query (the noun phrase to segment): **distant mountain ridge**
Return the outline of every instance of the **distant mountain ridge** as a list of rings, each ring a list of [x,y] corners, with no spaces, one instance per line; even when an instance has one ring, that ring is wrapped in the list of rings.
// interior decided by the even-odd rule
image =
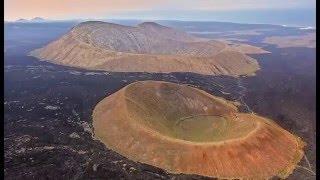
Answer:
[[[21,19],[16,20],[15,22],[31,23],[40,22],[46,22],[47,20],[43,18],[39,17],[37,17],[30,19],[31,20],[21,18]]]
[[[40,22],[47,21],[43,18],[39,17],[34,17],[36,18],[33,18],[29,21],[36,22]]]
[[[146,22],[133,26],[127,26],[99,21],[89,21],[78,24],[74,27],[66,34],[57,40],[42,48],[33,51],[29,54],[40,59],[63,65],[99,70],[126,72],[192,72],[202,74],[216,75],[219,74],[235,76],[254,73],[259,67],[258,63],[252,58],[235,48],[223,42],[195,37],[184,32],[152,22]],[[259,49],[255,49],[259,53]]]
[[[21,18],[21,19],[16,20],[15,22],[28,22],[28,20],[26,19]]]

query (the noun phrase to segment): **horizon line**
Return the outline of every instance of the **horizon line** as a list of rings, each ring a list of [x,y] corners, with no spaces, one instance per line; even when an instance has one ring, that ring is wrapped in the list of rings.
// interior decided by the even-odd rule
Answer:
[[[239,24],[254,25],[273,25],[287,27],[305,27],[309,28],[316,29],[316,24],[311,26],[312,25],[302,25],[292,24],[274,23],[276,24],[270,23],[260,23],[240,22],[229,21],[209,20],[197,20],[187,19],[183,20],[179,19],[166,19],[158,18],[160,19],[152,18],[154,19],[146,18],[97,18],[76,18],[56,19],[49,19],[41,17],[34,17],[32,18],[19,18],[15,20],[4,20],[5,23],[45,23],[54,22],[73,21],[100,21],[115,20],[119,20],[138,21],[146,21],[144,22],[151,21],[171,21],[190,22],[204,22],[202,23],[208,22],[227,23]],[[45,21],[41,22],[39,22],[33,21],[31,20],[35,18],[41,18]],[[25,22],[16,22],[20,20],[21,19],[28,20]]]

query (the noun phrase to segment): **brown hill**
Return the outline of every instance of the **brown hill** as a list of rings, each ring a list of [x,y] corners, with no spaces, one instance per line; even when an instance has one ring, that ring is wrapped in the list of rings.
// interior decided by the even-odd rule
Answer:
[[[303,155],[304,142],[299,138],[291,134],[270,120],[253,114],[240,113],[233,103],[211,95],[205,92],[188,86],[158,81],[143,81],[130,84],[122,89],[99,102],[93,111],[93,124],[96,138],[114,150],[130,159],[162,168],[174,173],[196,174],[225,179],[268,179],[274,176],[285,178],[292,172]]]
[[[126,26],[103,22],[95,21],[90,21],[79,24],[62,37],[42,48],[34,50],[29,54],[40,59],[59,64],[84,68],[89,69],[126,72],[193,72],[201,74],[217,74],[234,75],[253,74],[259,67],[255,59],[251,58],[245,54],[244,51],[229,45],[224,42],[198,38],[181,31],[150,22],[140,24],[135,27]],[[260,53],[264,53],[262,49]]]
[[[308,34],[293,36],[274,36],[266,37],[263,41],[264,43],[273,44],[280,48],[295,47],[303,47],[312,48],[316,48],[316,33],[308,33]]]

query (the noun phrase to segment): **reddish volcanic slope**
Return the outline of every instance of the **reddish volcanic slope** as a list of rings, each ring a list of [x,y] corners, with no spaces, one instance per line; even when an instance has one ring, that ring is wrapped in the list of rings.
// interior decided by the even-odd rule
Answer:
[[[203,91],[184,85],[158,81],[143,81],[130,84],[98,103],[93,112],[93,124],[96,138],[102,142],[109,148],[133,160],[159,167],[173,173],[195,174],[217,178],[266,179],[276,176],[286,178],[294,169],[303,156],[303,148],[305,143],[270,120],[254,114],[240,113],[233,103],[211,95]]]

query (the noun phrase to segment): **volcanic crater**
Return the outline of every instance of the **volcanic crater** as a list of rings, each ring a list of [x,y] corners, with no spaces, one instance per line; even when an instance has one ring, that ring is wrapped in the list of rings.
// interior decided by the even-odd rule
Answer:
[[[129,26],[97,21],[89,21],[78,24],[67,33],[58,39],[41,48],[31,51],[30,55],[46,61],[58,64],[94,70],[101,70],[117,72],[147,72],[158,73],[181,72],[190,72],[208,75],[229,75],[233,76],[246,75],[251,75],[260,69],[259,65],[256,60],[246,54],[257,54],[266,53],[268,52],[258,47],[247,45],[232,46],[225,42],[215,40],[200,38],[190,35],[182,31],[151,22],[142,23],[135,26]]]
[[[290,175],[303,156],[303,148],[305,144],[301,139],[283,129],[272,121],[252,113],[240,113],[234,103],[211,95],[201,90],[189,86],[160,81],[141,81],[130,84],[99,102],[93,111],[93,122],[95,137],[111,149],[132,160],[156,166],[173,173],[195,174],[218,178],[234,178],[265,179],[277,176],[281,178],[285,178]]]

